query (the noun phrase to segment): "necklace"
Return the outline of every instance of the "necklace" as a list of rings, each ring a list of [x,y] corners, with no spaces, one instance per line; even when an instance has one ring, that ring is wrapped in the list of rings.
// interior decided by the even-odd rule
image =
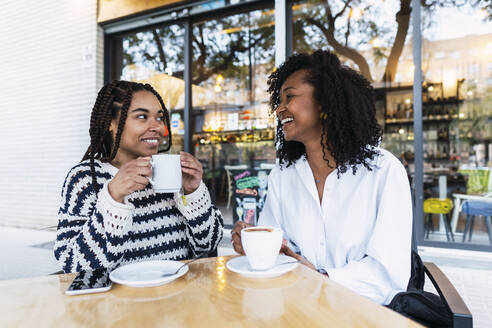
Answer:
[[[314,179],[316,184],[318,184],[325,180],[326,180],[327,176],[334,170],[330,170],[327,175],[320,177],[319,179],[314,176],[314,172],[313,175]]]
[[[327,175],[323,175],[318,178],[316,178],[316,176],[313,170],[312,171],[313,177],[315,181],[316,184],[322,183],[321,182],[326,180],[327,176],[331,174],[330,173],[335,169],[331,167],[330,168],[326,174]]]

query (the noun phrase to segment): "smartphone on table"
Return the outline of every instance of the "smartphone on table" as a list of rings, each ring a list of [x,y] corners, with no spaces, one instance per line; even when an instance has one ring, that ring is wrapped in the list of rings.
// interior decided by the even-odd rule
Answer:
[[[110,270],[106,269],[96,269],[98,270],[86,271],[80,271],[67,289],[65,293],[68,295],[76,295],[92,293],[104,292],[110,290],[112,286],[112,282],[109,277]]]

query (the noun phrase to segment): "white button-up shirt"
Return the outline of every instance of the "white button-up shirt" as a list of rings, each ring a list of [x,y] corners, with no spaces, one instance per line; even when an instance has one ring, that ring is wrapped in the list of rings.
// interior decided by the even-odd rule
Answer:
[[[312,171],[306,159],[302,158],[288,168],[275,167],[269,175],[267,200],[259,219],[259,225],[270,225],[280,227],[284,232],[284,236],[289,242],[289,246],[302,255],[318,269],[326,271],[332,280],[348,288],[381,304],[388,304],[396,293],[406,290],[410,275],[412,220],[412,202],[409,184],[405,169],[395,156],[383,149],[378,149],[381,154],[372,161],[372,172],[360,164],[354,176],[350,168],[338,178],[336,169],[326,178],[321,206]]]

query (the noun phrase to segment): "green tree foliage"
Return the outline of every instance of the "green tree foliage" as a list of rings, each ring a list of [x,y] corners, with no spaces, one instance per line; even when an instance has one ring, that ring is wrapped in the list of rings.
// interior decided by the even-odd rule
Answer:
[[[394,81],[398,66],[398,62],[401,55],[410,29],[409,25],[412,11],[411,0],[378,1],[364,0],[308,0],[298,5],[294,28],[296,32],[295,47],[298,51],[307,51],[320,48],[330,48],[356,65],[362,74],[371,81],[378,80],[389,82]],[[492,4],[490,0],[420,0],[427,24],[432,24],[432,14],[439,8],[451,7],[458,8],[468,5],[486,12],[485,20],[492,20]],[[372,57],[376,64],[382,63],[386,66],[382,77],[374,77],[371,70],[366,53],[369,48],[372,52]],[[389,14],[393,5],[393,14]]]
[[[226,77],[242,76],[247,73],[248,67],[252,62],[270,65],[273,69],[274,55],[274,35],[273,14],[266,11],[256,11],[203,22],[193,26],[192,41],[193,54],[192,69],[192,76],[193,84],[199,84],[219,73]],[[123,40],[123,66],[134,64],[139,64],[158,72],[166,72],[170,70],[174,76],[182,77],[184,68],[184,29],[176,24],[130,35]]]
[[[411,0],[308,0],[294,4],[294,40],[296,52],[310,52],[315,49],[330,48],[356,65],[363,75],[370,80],[394,81],[398,66],[398,62],[403,50],[410,27],[411,7]],[[262,10],[206,21],[193,26],[192,40],[193,54],[192,80],[194,84],[200,84],[219,73],[227,77],[243,76],[251,71],[252,63],[266,64],[274,68],[274,26],[272,10]],[[176,24],[130,35],[124,38],[123,57],[123,66],[138,63],[159,72],[170,70],[174,76],[181,77],[184,69],[184,29]],[[470,5],[487,13],[485,20],[492,21],[492,0],[421,0],[426,25],[433,23],[432,15],[438,8]],[[386,65],[382,76],[374,77],[370,67],[375,64]],[[371,52],[372,63],[368,62],[367,50]]]

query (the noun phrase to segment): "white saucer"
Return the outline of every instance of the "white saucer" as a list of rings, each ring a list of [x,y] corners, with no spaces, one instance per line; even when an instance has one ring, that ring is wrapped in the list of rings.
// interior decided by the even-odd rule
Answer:
[[[133,287],[152,287],[162,285],[170,282],[182,276],[188,272],[188,265],[183,266],[178,273],[170,276],[162,277],[162,274],[174,272],[183,264],[182,262],[169,260],[163,260],[159,261],[146,261],[128,264],[120,267],[114,270],[110,273],[110,278],[113,282]]]
[[[297,262],[288,264],[278,265],[282,263],[295,261],[295,259],[291,257],[283,255],[279,255],[276,261],[276,265],[270,269],[261,271],[252,270],[250,266],[246,256],[236,257],[230,260],[226,263],[226,267],[231,271],[239,274],[249,278],[271,278],[279,276],[293,270],[298,266]]]

